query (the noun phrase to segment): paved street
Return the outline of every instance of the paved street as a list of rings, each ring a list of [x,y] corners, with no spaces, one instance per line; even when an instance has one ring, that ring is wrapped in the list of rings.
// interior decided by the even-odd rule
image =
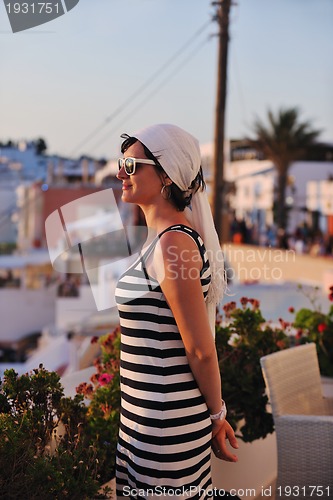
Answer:
[[[329,283],[329,274],[333,284],[333,258],[327,257],[320,257],[296,254],[293,250],[270,249],[270,248],[247,245],[235,245],[228,242],[223,248],[227,263],[232,268],[234,275],[237,280],[250,282],[259,281],[262,283],[277,283],[285,281],[321,286],[324,284],[325,276]]]

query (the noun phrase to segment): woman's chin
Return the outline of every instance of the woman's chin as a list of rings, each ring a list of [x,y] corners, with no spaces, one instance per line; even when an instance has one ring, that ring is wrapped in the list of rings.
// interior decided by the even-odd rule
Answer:
[[[122,192],[122,196],[121,198],[123,202],[132,203],[133,203],[133,200],[130,192],[129,191],[131,190],[127,190]]]

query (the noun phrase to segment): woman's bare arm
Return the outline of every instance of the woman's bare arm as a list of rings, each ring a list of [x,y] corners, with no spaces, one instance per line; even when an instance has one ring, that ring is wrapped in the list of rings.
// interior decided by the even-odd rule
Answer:
[[[154,274],[160,283],[163,292],[176,320],[185,348],[190,367],[201,391],[211,414],[218,413],[221,408],[221,381],[215,344],[210,327],[200,281],[200,271],[202,267],[202,260],[196,244],[190,237],[183,233],[177,232],[168,232],[161,237],[154,253],[154,257],[149,272]],[[226,434],[232,446],[237,448],[237,442],[232,429],[228,423],[224,424],[220,421],[213,421],[213,437],[218,434],[217,440],[219,449],[223,449],[224,459],[236,462],[237,458],[224,447]]]

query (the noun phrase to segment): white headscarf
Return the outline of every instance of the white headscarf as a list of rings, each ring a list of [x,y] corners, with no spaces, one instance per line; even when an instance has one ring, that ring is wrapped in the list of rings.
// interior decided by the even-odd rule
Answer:
[[[199,171],[201,163],[201,157],[198,139],[177,126],[169,124],[159,124],[148,127],[131,135],[136,138],[152,152],[170,179],[183,191],[189,192],[189,188]],[[207,252],[211,270],[211,281],[206,301],[206,306],[213,335],[215,335],[215,327],[216,307],[222,298],[226,285],[223,255],[215,228],[211,210],[206,191],[199,190],[192,195],[191,206],[185,209],[185,214],[190,226],[197,231],[203,240]]]

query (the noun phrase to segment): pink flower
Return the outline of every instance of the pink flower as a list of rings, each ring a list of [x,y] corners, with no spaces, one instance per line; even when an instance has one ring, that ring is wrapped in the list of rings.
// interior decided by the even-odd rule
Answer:
[[[322,333],[327,329],[327,325],[324,323],[320,323],[317,328],[319,329],[317,330],[321,333]]]
[[[103,373],[105,374],[100,375],[98,381],[101,386],[107,385],[108,384],[112,381],[113,377],[114,376],[107,373]]]

